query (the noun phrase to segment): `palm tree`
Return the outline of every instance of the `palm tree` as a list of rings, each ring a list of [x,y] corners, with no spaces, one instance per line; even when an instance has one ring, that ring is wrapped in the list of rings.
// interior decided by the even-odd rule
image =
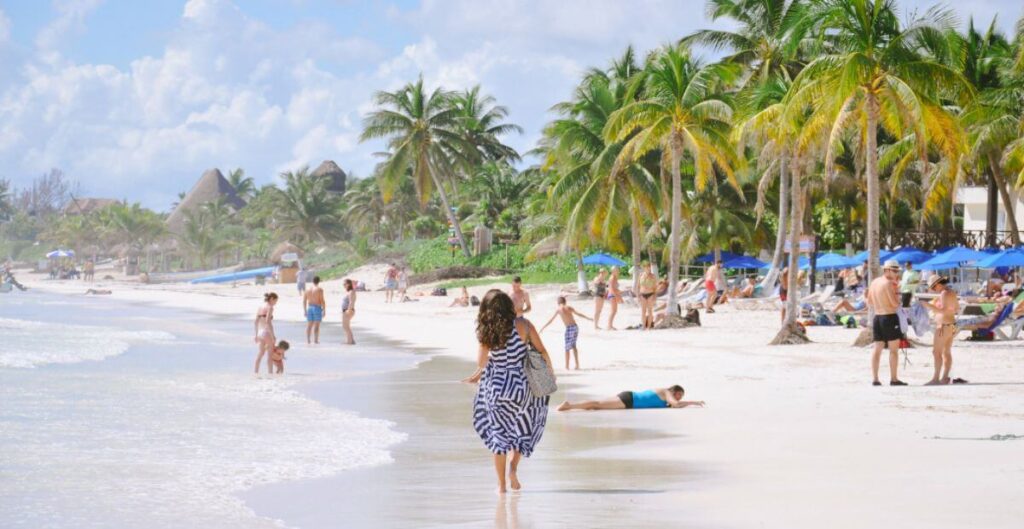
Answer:
[[[0,220],[8,220],[14,213],[14,208],[12,202],[12,195],[10,183],[7,179],[0,179]]]
[[[802,136],[806,145],[817,140],[807,133],[831,131],[825,157],[827,174],[834,173],[834,160],[841,154],[845,137],[856,137],[855,147],[862,147],[867,183],[867,241],[870,277],[877,275],[879,264],[879,189],[878,130],[880,125],[891,138],[912,138],[918,158],[927,163],[929,147],[936,147],[945,158],[958,159],[964,147],[959,125],[940,103],[940,97],[960,89],[962,101],[971,95],[971,88],[959,73],[922,53],[922,42],[928,42],[940,47],[943,33],[951,28],[952,18],[947,11],[932,8],[902,29],[895,14],[893,0],[819,0],[808,13],[807,19],[816,24],[818,38],[822,43],[822,51],[797,77],[786,101],[788,114],[799,115],[811,109],[812,115]]]
[[[484,163],[472,176],[465,188],[476,199],[476,210],[474,214],[482,219],[484,224],[492,228],[511,231],[518,239],[519,223],[525,216],[522,206],[523,197],[532,194],[538,183],[530,177],[531,173],[526,171],[519,171],[505,161]]]
[[[185,220],[183,232],[177,235],[178,239],[198,261],[199,267],[205,269],[211,258],[225,251],[231,247],[230,243],[219,236],[216,225],[211,221],[209,209],[201,208],[185,211]]]
[[[656,149],[661,149],[660,166],[671,178],[672,187],[668,316],[678,316],[676,293],[680,263],[681,213],[682,192],[680,170],[685,155],[693,162],[695,188],[699,193],[715,182],[716,169],[725,175],[726,180],[739,191],[740,187],[733,171],[738,162],[729,141],[729,133],[732,108],[718,90],[736,78],[736,69],[722,64],[704,66],[690,56],[690,50],[683,45],[664,48],[650,58],[644,73],[644,93],[640,101],[630,102],[612,114],[604,131],[605,140],[612,142],[626,141],[615,162],[618,167],[637,161]]]
[[[280,175],[285,183],[284,189],[276,189],[273,201],[277,226],[284,236],[299,243],[316,241],[323,242],[333,240],[341,236],[344,230],[344,224],[342,218],[342,199],[327,190],[327,180],[311,177],[308,167],[303,167],[297,171],[288,171]]]
[[[402,179],[411,174],[421,205],[425,205],[436,189],[439,194],[448,219],[465,256],[469,258],[470,252],[457,217],[443,185],[444,181],[453,181],[459,166],[476,157],[476,147],[465,137],[459,112],[452,104],[453,95],[439,88],[428,93],[421,79],[394,92],[379,91],[373,96],[377,109],[364,118],[364,129],[360,137],[361,141],[386,138],[389,151],[380,167],[378,175],[383,201],[389,202]]]
[[[512,148],[502,143],[500,137],[512,133],[523,134],[523,128],[517,125],[503,122],[509,114],[507,107],[497,105],[494,96],[480,94],[480,85],[452,95],[451,103],[455,110],[461,131],[467,142],[474,147],[476,156],[472,162],[506,160],[512,163],[519,160],[519,154]]]
[[[247,202],[255,196],[257,191],[253,178],[245,176],[244,168],[237,168],[230,171],[227,180],[235,190],[238,196]]]

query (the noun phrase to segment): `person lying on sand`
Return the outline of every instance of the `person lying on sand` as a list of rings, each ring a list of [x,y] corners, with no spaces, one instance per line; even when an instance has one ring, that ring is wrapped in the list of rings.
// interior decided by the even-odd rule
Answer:
[[[565,401],[556,409],[560,411],[585,410],[611,410],[634,409],[681,408],[690,406],[705,407],[705,401],[682,401],[685,391],[681,385],[674,385],[667,388],[641,391],[623,391],[615,397],[602,400],[583,401],[576,403]]]
[[[557,317],[561,317],[565,328],[564,342],[565,350],[565,366],[567,371],[569,369],[570,359],[570,351],[575,359],[575,369],[579,370],[579,354],[577,346],[577,340],[579,332],[579,328],[573,315],[575,315],[591,321],[591,318],[581,313],[567,304],[565,296],[559,296],[557,300],[557,307],[555,312],[546,324],[540,330],[541,334]]]
[[[270,374],[284,374],[284,368],[285,352],[289,350],[290,346],[289,342],[282,340],[273,348],[270,356],[271,366]]]
[[[93,289],[89,288],[85,293],[85,295],[108,295],[112,294],[112,291],[108,289]]]

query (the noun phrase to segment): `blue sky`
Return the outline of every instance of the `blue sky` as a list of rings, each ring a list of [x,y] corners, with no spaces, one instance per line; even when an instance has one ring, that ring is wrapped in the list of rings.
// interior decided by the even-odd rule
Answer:
[[[204,169],[242,167],[261,184],[273,182],[279,172],[330,159],[361,177],[370,174],[379,145],[358,143],[359,123],[375,90],[394,89],[422,73],[429,84],[461,89],[478,83],[512,111],[511,119],[527,131],[508,141],[523,151],[533,146],[553,104],[567,97],[584,68],[604,65],[630,43],[643,51],[712,24],[704,17],[703,0],[421,0],[361,2],[352,0],[0,0],[0,176],[20,185],[56,166],[81,183],[84,195],[129,199],[165,211],[178,192],[188,189]],[[985,25],[998,12],[1000,27],[1008,33],[1024,12],[1021,0],[975,0],[950,5],[964,21],[972,14]],[[928,7],[932,1],[902,0],[903,10]]]

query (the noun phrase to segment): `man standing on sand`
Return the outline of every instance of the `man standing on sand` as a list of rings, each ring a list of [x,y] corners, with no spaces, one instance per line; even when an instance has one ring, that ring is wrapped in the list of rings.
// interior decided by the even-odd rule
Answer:
[[[890,386],[903,386],[907,384],[897,379],[898,351],[900,342],[903,338],[900,322],[897,312],[900,306],[897,283],[900,270],[898,262],[894,260],[887,260],[883,267],[883,276],[876,278],[869,284],[867,294],[865,298],[868,306],[873,312],[872,330],[874,345],[872,360],[873,386],[880,386],[879,376],[880,358],[883,348],[889,348]]]
[[[714,264],[707,269],[704,278],[706,293],[706,314],[716,313],[713,307],[718,297],[719,283],[719,273],[721,269],[721,260],[715,260]]]
[[[398,275],[398,271],[395,265],[392,262],[386,272],[385,283],[385,302],[389,303],[393,302],[395,292],[398,287],[398,283],[397,279]]]
[[[320,276],[314,276],[312,280],[312,286],[304,292],[303,299],[303,307],[307,322],[306,334],[307,338],[307,344],[314,343],[319,345],[320,326],[326,309],[324,291],[319,285],[320,281]]]
[[[565,326],[564,347],[565,345],[565,366],[568,371],[570,367],[570,353],[572,353],[575,359],[575,369],[579,371],[579,357],[577,343],[579,328],[574,317],[576,315],[588,320],[592,319],[566,304],[567,302],[565,296],[559,296],[557,300],[557,307],[555,313],[549,320],[540,330],[541,334],[556,318],[560,316]]]
[[[520,276],[516,276],[513,278],[510,296],[513,302],[517,319],[524,318],[525,314],[532,309],[529,293],[522,288],[522,281]]]
[[[900,282],[901,306],[904,308],[910,308],[913,295],[917,290],[921,279],[919,273],[913,269],[912,263],[908,261],[905,266],[907,266],[901,277]]]

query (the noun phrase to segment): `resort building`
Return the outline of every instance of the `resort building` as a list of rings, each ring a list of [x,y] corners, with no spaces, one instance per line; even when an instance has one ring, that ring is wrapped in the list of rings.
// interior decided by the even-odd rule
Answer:
[[[963,231],[968,232],[984,232],[987,228],[987,210],[989,199],[989,193],[987,187],[980,186],[960,187],[957,193],[956,204],[962,207],[963,223]],[[1024,195],[1018,190],[1010,188],[1010,194],[1018,227],[1024,228]],[[1005,232],[1007,228],[1007,213],[1002,202],[997,195],[995,198],[998,205],[996,221],[996,232]]]

